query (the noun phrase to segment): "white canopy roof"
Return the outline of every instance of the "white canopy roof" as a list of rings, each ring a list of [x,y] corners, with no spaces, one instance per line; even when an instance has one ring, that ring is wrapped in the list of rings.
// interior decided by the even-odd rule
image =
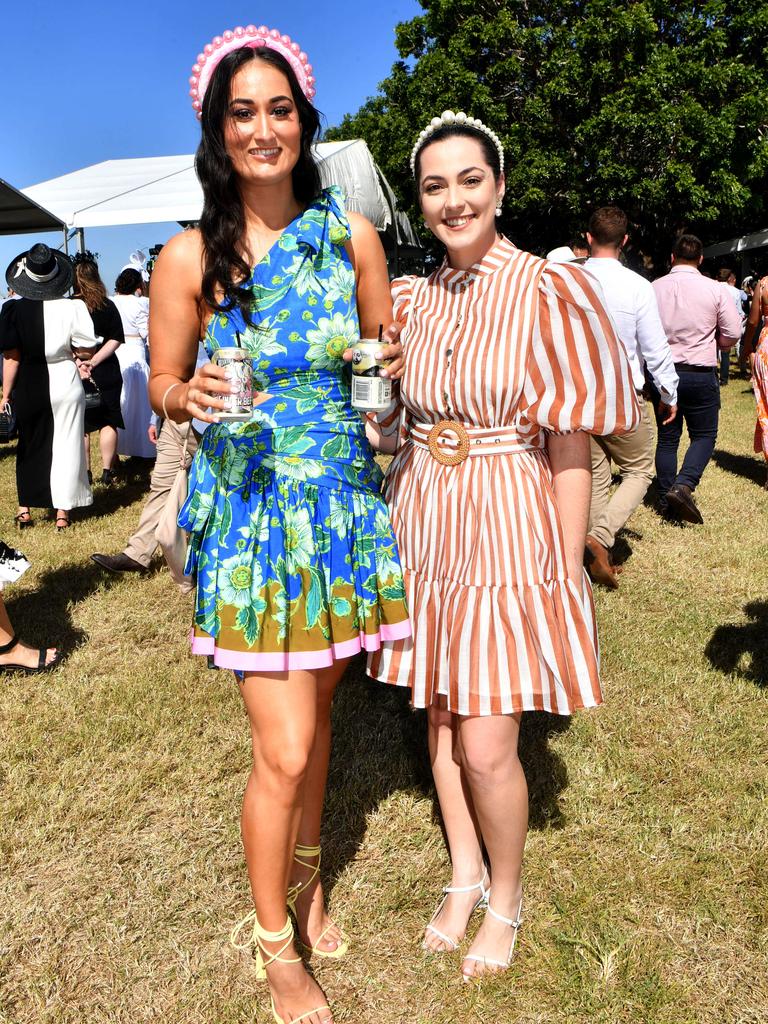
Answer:
[[[45,209],[8,183],[0,178],[0,235],[65,229],[64,223],[52,213]]]
[[[63,221],[70,229],[164,222],[191,222],[199,219],[203,201],[201,188],[195,173],[193,155],[110,160],[22,189],[24,195]],[[379,231],[397,239],[398,244],[419,245],[406,215],[396,209],[395,196],[363,140],[319,143],[315,148],[319,160],[323,185],[337,184],[345,190],[348,209],[364,214]]]
[[[706,258],[750,251],[768,246],[768,229],[707,246],[703,251]]]

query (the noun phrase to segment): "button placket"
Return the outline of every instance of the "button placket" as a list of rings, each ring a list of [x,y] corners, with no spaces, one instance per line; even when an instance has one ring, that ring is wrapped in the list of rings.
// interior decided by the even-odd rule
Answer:
[[[458,303],[458,310],[453,330],[458,334],[461,332],[465,318],[465,311],[464,307],[468,299],[467,289],[471,281],[471,276],[466,272],[459,282]],[[455,379],[454,363],[452,359],[458,337],[455,342],[450,342],[445,354],[445,365],[448,371],[448,381],[446,388],[454,389]],[[447,389],[443,391],[443,398],[448,416],[453,415],[450,403],[450,396]]]

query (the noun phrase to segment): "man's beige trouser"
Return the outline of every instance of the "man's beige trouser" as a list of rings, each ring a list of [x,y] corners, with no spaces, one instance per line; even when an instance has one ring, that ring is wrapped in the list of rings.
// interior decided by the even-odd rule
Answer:
[[[640,399],[642,417],[639,426],[627,435],[591,436],[592,482],[589,534],[606,548],[612,547],[616,535],[642,501],[654,476],[655,433],[644,400]],[[621,482],[609,499],[612,477],[612,464],[621,472]]]
[[[187,466],[198,448],[198,436],[189,423],[181,424],[165,419],[158,438],[155,465],[151,475],[149,495],[143,509],[137,530],[129,540],[124,553],[147,568],[157,547],[155,534],[161,515],[181,462],[185,439],[187,439]]]

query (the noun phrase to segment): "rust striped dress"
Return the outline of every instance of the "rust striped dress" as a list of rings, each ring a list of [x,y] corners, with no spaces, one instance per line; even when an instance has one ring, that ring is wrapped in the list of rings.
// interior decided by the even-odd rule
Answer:
[[[639,423],[639,409],[628,363],[603,302],[599,284],[579,266],[549,263],[520,250],[502,237],[480,263],[464,273],[444,265],[426,278],[402,278],[393,283],[396,318],[406,323],[402,334],[407,366],[401,385],[401,409],[383,420],[385,431],[399,428],[402,440],[386,479],[386,495],[405,573],[413,637],[384,646],[369,657],[369,675],[381,681],[411,687],[413,705],[425,708],[442,696],[451,712],[472,716],[543,710],[561,714],[601,703],[594,607],[586,575],[583,598],[567,575],[564,541],[546,445],[548,433],[583,430],[598,434],[624,433]],[[443,465],[427,448],[428,432],[442,419],[463,425],[470,454],[459,466]],[[456,435],[448,431],[432,441],[438,456],[458,450]]]

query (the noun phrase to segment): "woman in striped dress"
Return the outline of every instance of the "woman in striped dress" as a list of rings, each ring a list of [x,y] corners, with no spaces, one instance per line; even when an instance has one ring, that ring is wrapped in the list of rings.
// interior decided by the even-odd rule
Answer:
[[[752,371],[752,382],[757,408],[757,418],[754,436],[754,451],[758,454],[762,453],[768,468],[768,276],[760,280],[755,288],[743,344],[743,357],[749,359]],[[752,343],[756,333],[759,339],[753,349]],[[768,490],[768,474],[763,487]]]
[[[372,655],[368,670],[375,679],[411,687],[414,706],[428,708],[430,756],[452,860],[452,882],[425,933],[425,947],[435,952],[458,949],[474,908],[487,902],[488,912],[461,965],[465,980],[509,966],[522,910],[521,867],[529,813],[526,780],[516,752],[521,712],[541,710],[564,715],[601,703],[594,610],[582,563],[591,489],[588,435],[629,432],[640,420],[628,364],[595,280],[578,266],[550,263],[521,251],[495,230],[504,191],[503,152],[496,136],[480,123],[448,111],[420,136],[411,160],[425,222],[448,251],[443,265],[428,277],[394,281],[395,310],[406,352],[400,411],[383,420],[382,431],[402,440],[388,475],[386,493],[401,555],[414,635]]]

